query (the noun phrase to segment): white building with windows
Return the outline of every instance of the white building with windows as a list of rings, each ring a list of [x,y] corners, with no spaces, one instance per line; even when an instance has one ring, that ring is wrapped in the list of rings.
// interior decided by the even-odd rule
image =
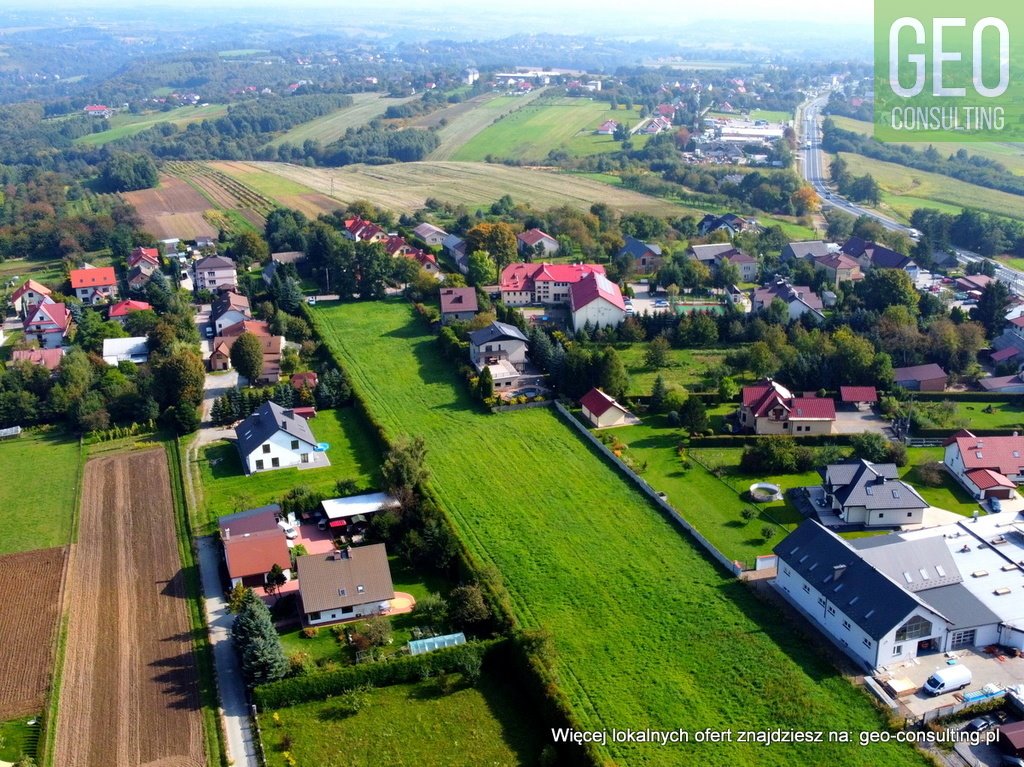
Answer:
[[[772,585],[851,657],[869,671],[929,654],[996,643],[1024,649],[1024,602],[1013,597],[1024,584],[1020,561],[1024,561],[1024,525],[1015,511],[949,525],[846,541],[815,521],[807,520],[775,547],[779,571]]]
[[[296,561],[303,616],[307,625],[316,626],[386,613],[395,594],[384,543],[339,549],[324,553],[299,556]]]
[[[317,450],[318,445],[306,419],[289,409],[285,409],[273,402],[269,401],[264,403],[235,429],[239,451],[246,474],[290,467],[309,468],[330,465],[325,452]]]

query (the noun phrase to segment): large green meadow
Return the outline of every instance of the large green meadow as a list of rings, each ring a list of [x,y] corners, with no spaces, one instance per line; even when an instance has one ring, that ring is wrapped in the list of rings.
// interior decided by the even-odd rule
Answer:
[[[488,156],[513,159],[543,161],[551,151],[564,151],[576,157],[614,151],[621,149],[621,143],[606,135],[599,136],[594,132],[605,121],[611,119],[633,126],[641,121],[638,110],[610,109],[607,102],[576,98],[536,102],[508,114],[471,138],[454,153],[452,159],[459,161],[482,161]],[[632,140],[635,146],[640,146],[647,141],[647,136],[634,136]]]
[[[12,439],[0,441],[0,530],[0,554],[48,548],[69,544],[79,488],[79,481],[83,460],[78,440],[57,429],[34,429]]]
[[[853,743],[760,745],[734,742],[706,745],[609,744],[602,749],[609,761],[624,765],[844,764],[901,766],[926,764],[912,749],[891,745],[858,746],[856,732],[881,729],[882,718],[864,694],[850,685],[770,608],[718,567],[551,410],[542,408],[495,415],[485,413],[469,396],[450,364],[438,356],[437,343],[404,302],[317,305],[310,313],[323,340],[336,352],[361,396],[390,435],[417,434],[426,439],[433,489],[471,551],[501,574],[520,625],[550,629],[558,653],[557,676],[583,729],[641,728],[697,730],[832,730],[852,733]],[[695,508],[716,499],[692,497]]]
[[[80,137],[74,142],[92,146],[101,146],[112,141],[134,135],[163,122],[167,122],[181,126],[189,123],[224,116],[227,112],[227,106],[223,104],[208,104],[199,106],[182,106],[168,111],[146,112],[141,114],[119,113],[105,121],[105,130]]]

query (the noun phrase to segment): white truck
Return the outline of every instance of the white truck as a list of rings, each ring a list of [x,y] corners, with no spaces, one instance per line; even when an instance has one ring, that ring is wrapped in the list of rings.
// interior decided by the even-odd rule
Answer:
[[[925,682],[924,690],[931,695],[938,695],[966,688],[972,681],[972,674],[969,668],[961,664],[957,664],[936,670]]]

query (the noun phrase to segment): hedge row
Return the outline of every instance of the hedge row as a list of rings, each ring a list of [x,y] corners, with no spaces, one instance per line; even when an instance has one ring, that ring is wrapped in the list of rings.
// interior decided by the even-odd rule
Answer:
[[[753,445],[760,441],[775,435],[765,435],[744,434],[740,435],[720,435],[689,438],[689,447],[740,447]],[[801,445],[810,446],[822,446],[833,445],[846,446],[850,445],[850,435],[814,435],[810,436],[784,435],[791,438]]]
[[[939,439],[943,439],[951,437],[957,430],[950,428],[943,429],[914,429],[911,435],[912,438]],[[1011,436],[1015,433],[1019,433],[1024,430],[1011,428],[1001,429],[979,429],[968,426],[968,430],[977,437],[988,437]]]
[[[324,700],[362,686],[380,687],[418,681],[435,675],[449,673],[459,670],[468,656],[475,656],[482,660],[499,644],[509,640],[487,640],[446,648],[415,656],[409,655],[390,660],[362,664],[329,672],[293,677],[257,687],[253,692],[253,700],[261,710],[265,710],[290,706],[305,702]]]
[[[991,404],[1016,404],[1024,401],[1024,395],[1010,395],[994,392],[958,391],[956,392],[911,392],[913,399],[919,402],[951,401],[958,402],[983,402]]]

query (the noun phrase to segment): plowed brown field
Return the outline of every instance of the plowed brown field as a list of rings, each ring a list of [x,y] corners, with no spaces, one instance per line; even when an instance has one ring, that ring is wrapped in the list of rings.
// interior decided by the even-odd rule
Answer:
[[[166,175],[161,175],[159,187],[126,193],[122,196],[135,207],[143,221],[143,228],[158,239],[178,238],[190,241],[201,236],[217,237],[217,229],[203,218],[203,213],[213,207],[203,196],[183,180]]]
[[[85,465],[79,539],[72,551],[68,576],[69,627],[53,763],[62,767],[165,767],[201,767],[204,763],[202,721],[178,549],[166,456],[162,448],[94,458]]]
[[[5,648],[0,654],[0,722],[43,710],[52,669],[55,634],[59,621],[61,600],[60,595],[66,549],[59,547],[43,550],[0,556],[0,581],[10,585],[0,603],[0,636],[4,637]]]

